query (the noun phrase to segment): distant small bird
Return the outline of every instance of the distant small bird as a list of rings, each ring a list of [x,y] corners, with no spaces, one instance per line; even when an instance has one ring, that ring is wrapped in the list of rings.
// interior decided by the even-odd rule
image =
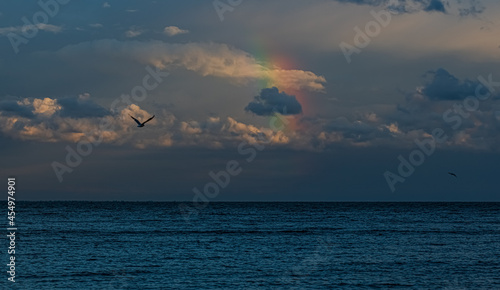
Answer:
[[[143,122],[142,123],[135,118],[133,116],[129,115],[138,125],[137,127],[144,127],[144,125],[149,121],[151,120],[156,116],[154,115],[150,118],[147,120]]]
[[[457,177],[457,175],[455,173],[449,172],[448,173],[448,174],[455,177],[456,179]]]

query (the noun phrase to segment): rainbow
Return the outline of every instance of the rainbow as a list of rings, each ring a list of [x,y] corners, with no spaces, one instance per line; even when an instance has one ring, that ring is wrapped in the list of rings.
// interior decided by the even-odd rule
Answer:
[[[293,62],[291,58],[287,57],[282,54],[264,53],[264,49],[257,49],[255,56],[257,62],[269,73],[265,74],[269,77],[264,78],[259,81],[259,86],[261,89],[276,86],[273,84],[279,83],[280,75],[272,71],[276,69],[296,69],[297,65]],[[302,115],[308,115],[310,111],[304,92],[300,90],[296,90],[288,88],[284,89],[277,86],[279,90],[291,95],[294,95],[302,107]],[[288,131],[295,131],[305,129],[299,124],[300,115],[290,115],[285,117],[288,122],[283,130],[285,134]]]

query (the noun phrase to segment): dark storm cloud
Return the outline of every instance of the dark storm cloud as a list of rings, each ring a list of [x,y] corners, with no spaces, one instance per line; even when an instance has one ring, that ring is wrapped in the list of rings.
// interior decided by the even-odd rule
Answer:
[[[245,111],[249,111],[261,116],[267,116],[277,112],[283,115],[293,115],[302,113],[302,108],[301,104],[297,101],[295,96],[291,95],[288,95],[284,92],[279,92],[278,88],[274,87],[262,89],[260,95],[254,97],[254,101],[251,102],[245,107]]]
[[[33,109],[32,105],[28,106],[24,105],[18,103],[18,100],[12,99],[6,99],[8,100],[4,100],[0,101],[0,112],[3,114],[12,116],[13,115],[28,118],[33,118],[34,114],[32,113]]]
[[[59,113],[61,117],[80,118],[105,117],[103,116],[111,115],[109,111],[103,107],[88,99],[84,95],[79,97],[70,97],[62,98],[57,100],[58,104],[60,104],[62,108]]]
[[[479,81],[473,81],[466,79],[461,81],[446,70],[442,68],[440,68],[435,71],[429,71],[428,74],[433,76],[431,82],[429,83],[423,88],[422,93],[426,96],[433,100],[457,100],[466,98],[468,96],[474,96],[476,87],[479,85]]]

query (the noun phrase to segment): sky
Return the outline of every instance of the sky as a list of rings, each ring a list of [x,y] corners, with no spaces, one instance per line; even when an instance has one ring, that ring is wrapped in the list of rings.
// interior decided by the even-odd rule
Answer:
[[[48,0],[42,1],[5,1],[0,4],[0,178],[16,177],[19,200],[93,200],[182,201],[205,204],[211,201],[499,201],[497,172],[500,161],[500,27],[500,2],[491,0],[265,0],[105,1]],[[155,118],[139,129],[130,115],[143,122],[154,114]]]

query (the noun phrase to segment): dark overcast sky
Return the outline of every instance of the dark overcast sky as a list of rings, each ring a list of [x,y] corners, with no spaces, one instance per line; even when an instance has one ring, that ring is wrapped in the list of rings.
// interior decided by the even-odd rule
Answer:
[[[283,0],[271,1],[224,1],[53,1],[45,8],[32,1],[9,1],[0,5],[0,177],[16,176],[18,183],[18,198],[29,200],[193,200],[197,187],[207,200],[254,201],[499,201],[497,172],[500,161],[500,46],[498,17],[500,2],[486,0],[444,1],[440,0],[316,1]],[[144,120],[156,116],[141,129],[128,115]]]

